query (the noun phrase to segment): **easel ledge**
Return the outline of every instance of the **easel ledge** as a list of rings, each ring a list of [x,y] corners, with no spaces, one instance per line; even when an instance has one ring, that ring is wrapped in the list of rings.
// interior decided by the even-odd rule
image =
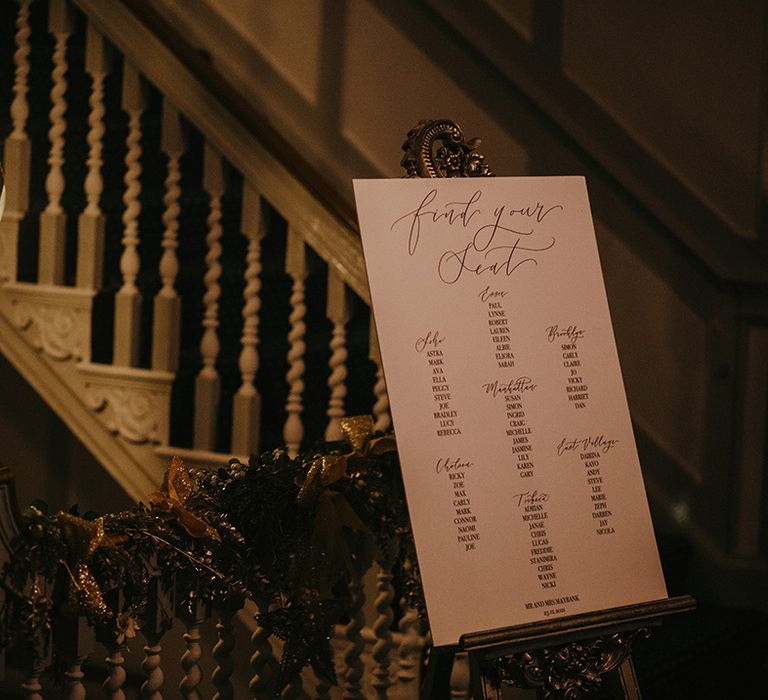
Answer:
[[[475,700],[487,699],[487,686],[482,673],[482,664],[514,655],[556,648],[583,641],[583,646],[613,639],[613,635],[629,634],[619,642],[627,648],[618,648],[602,653],[602,659],[610,658],[610,667],[604,669],[606,677],[613,671],[617,677],[605,685],[616,687],[616,696],[628,699],[640,698],[630,654],[632,637],[654,626],[659,626],[665,616],[695,610],[696,602],[692,596],[679,596],[664,599],[521,625],[462,635],[458,644],[433,648],[428,661],[421,698],[435,699],[449,696],[450,676],[455,654],[465,652],[469,656],[471,697]],[[596,672],[602,677],[603,669]]]
[[[528,650],[533,645],[553,645],[660,624],[663,617],[672,614],[693,611],[696,606],[695,598],[686,595],[604,610],[487,631],[462,635],[456,650],[481,654],[485,657],[502,655]]]

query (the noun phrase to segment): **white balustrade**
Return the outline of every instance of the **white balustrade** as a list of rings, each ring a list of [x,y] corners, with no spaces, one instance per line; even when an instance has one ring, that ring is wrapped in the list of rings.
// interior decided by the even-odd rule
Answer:
[[[174,105],[166,98],[163,102],[161,146],[167,158],[167,171],[163,201],[164,209],[162,217],[164,230],[161,245],[163,250],[159,265],[159,274],[163,285],[154,299],[151,367],[156,370],[176,371],[178,366],[181,312],[181,300],[174,286],[180,269],[177,255],[181,189],[180,184],[181,176],[180,161],[185,149],[185,145],[178,112]]]
[[[58,651],[65,666],[63,677],[67,700],[86,700],[86,689],[84,683],[85,674],[82,669],[83,664],[93,649],[94,633],[84,616],[67,616],[59,619],[56,630]]]
[[[253,674],[249,683],[249,688],[253,698],[257,699],[268,696],[279,668],[274,655],[269,632],[266,628],[258,623],[258,617],[257,622],[250,639],[253,651],[250,660],[250,666]]]
[[[222,272],[220,261],[222,250],[220,241],[222,235],[221,216],[221,199],[225,188],[221,155],[206,141],[204,163],[204,186],[210,197],[210,207],[207,221],[208,229],[206,238],[207,252],[205,259],[206,271],[204,277],[205,291],[203,299],[204,309],[202,324],[204,329],[200,345],[200,351],[203,365],[196,379],[195,388],[195,403],[194,446],[198,449],[213,450],[216,444],[218,411],[221,389],[221,380],[215,365],[221,348],[217,330],[219,325],[218,312],[221,289],[219,282]]]
[[[417,612],[409,606],[404,597],[401,601],[402,615],[397,627],[400,633],[400,643],[398,647],[398,658],[397,681],[398,695],[402,697],[418,697],[420,681],[420,665],[421,652],[424,645],[424,638],[419,634],[420,622]],[[403,566],[407,567],[411,566],[410,562],[404,561]]]
[[[63,206],[65,152],[79,152],[64,141],[67,134],[82,132],[84,124],[68,124],[68,101],[83,99],[68,94],[69,55],[84,49],[85,63],[73,62],[87,77],[84,180],[66,188],[83,188],[85,205],[78,214],[76,282],[80,315],[76,323],[37,288],[6,285],[15,326],[37,348],[64,365],[78,361],[78,380],[68,388],[101,418],[107,418],[109,430],[136,445],[151,443],[168,445],[170,405],[147,406],[143,390],[139,402],[132,386],[139,380],[144,386],[158,378],[164,386],[162,402],[168,399],[169,374],[179,371],[181,299],[178,284],[184,239],[180,240],[183,195],[181,165],[186,148],[178,104],[189,110],[188,102],[162,95],[161,149],[167,160],[163,199],[159,286],[152,290],[139,287],[155,280],[151,272],[141,276],[143,250],[159,243],[140,229],[151,210],[142,215],[143,202],[155,194],[142,192],[151,173],[143,173],[143,161],[157,161],[145,141],[142,124],[155,125],[157,101],[147,102],[147,84],[158,77],[135,41],[126,56],[112,55],[126,49],[122,37],[131,20],[124,16],[117,32],[103,6],[89,1],[50,0],[48,23],[54,38],[45,212],[41,215],[38,281],[53,295],[63,295],[67,213]],[[291,279],[288,365],[283,440],[290,454],[295,455],[305,438],[304,393],[306,346],[307,245],[329,263],[327,316],[332,323],[328,406],[310,406],[315,421],[324,410],[328,439],[340,438],[339,421],[346,411],[348,356],[359,348],[350,348],[346,337],[350,311],[349,290],[366,297],[354,236],[323,213],[290,217],[285,268]],[[242,159],[234,166],[243,174],[241,232],[248,243],[243,278],[242,328],[239,355],[240,384],[231,399],[231,451],[244,456],[260,449],[261,398],[257,386],[260,358],[262,242],[267,232],[262,206],[287,206],[290,212],[306,197],[291,195],[287,201],[273,197],[272,174],[254,176]],[[203,367],[197,380],[192,445],[206,463],[214,462],[221,408],[218,302],[221,290],[222,197],[224,193],[220,133],[202,136],[205,147],[204,186],[210,196],[201,353]],[[0,225],[0,282],[15,282],[18,229],[28,207],[30,160],[29,134],[30,0],[20,0],[16,21],[11,134],[5,139],[7,209]],[[111,130],[117,121],[108,91],[114,66],[121,81],[120,109],[127,120],[124,155],[120,251],[105,250],[114,209],[104,185],[114,168]],[[91,363],[91,338],[90,320],[94,297],[105,304],[96,308],[100,322],[110,288],[96,298],[103,285],[105,260],[119,256],[119,289],[114,296],[111,364]],[[139,351],[148,314],[142,302],[150,292],[153,296],[150,371],[139,367]],[[379,362],[373,411],[378,430],[389,425],[388,405]],[[127,422],[109,417],[114,412],[134,418],[140,410],[143,428],[134,430]],[[87,12],[86,22],[73,23],[75,7]],[[139,468],[147,477],[158,470],[155,462]],[[111,452],[107,445],[88,446],[102,456]],[[110,398],[94,390],[109,382]],[[99,432],[83,427],[83,431],[103,442]],[[120,465],[110,465],[110,473],[122,472]],[[78,77],[71,82],[78,87],[85,83]],[[107,280],[113,281],[115,269],[109,269]],[[79,166],[67,164],[66,173]],[[147,454],[136,458],[146,464]]]
[[[0,281],[15,281],[17,274],[17,267],[19,228],[28,208],[30,165],[30,142],[26,130],[29,108],[27,97],[30,66],[29,58],[30,50],[29,39],[31,31],[29,17],[31,0],[22,0],[19,5],[16,23],[14,63],[15,69],[14,80],[12,88],[14,95],[10,110],[13,128],[4,145],[4,161],[6,192],[5,210],[0,220]]]
[[[374,320],[373,314],[371,311],[369,349],[369,357],[374,363],[376,367],[376,380],[373,388],[374,400],[372,411],[374,419],[374,431],[387,432],[391,427],[391,417],[389,411],[389,400],[385,382],[376,328]]]
[[[67,700],[86,700],[86,689],[83,683],[85,675],[82,669],[82,664],[85,658],[76,658],[68,665],[67,669],[64,673],[64,679],[67,695]]]
[[[125,644],[115,644],[111,650],[105,662],[108,670],[108,675],[102,686],[104,694],[109,700],[125,700],[126,697],[124,689],[127,677],[127,673],[125,667],[125,653],[127,648]]]
[[[375,637],[372,655],[374,663],[372,684],[378,698],[387,698],[389,689],[392,685],[390,675],[390,652],[393,646],[391,628],[394,618],[392,606],[395,594],[392,584],[392,562],[382,561],[377,563],[378,569],[376,579],[377,584],[376,588],[377,594],[374,601],[374,605],[377,616],[373,623],[372,627]]]
[[[20,686],[25,695],[25,700],[44,700],[41,692],[43,688],[40,682],[40,678],[45,668],[41,666],[37,666],[28,673],[24,681]]]
[[[141,118],[145,105],[145,95],[140,75],[127,59],[123,67],[122,108],[128,115],[128,131],[126,146],[123,202],[125,207],[122,218],[123,227],[122,250],[120,261],[120,271],[122,275],[122,285],[115,297],[115,329],[113,351],[113,365],[135,367],[138,361],[142,295],[136,284],[140,268],[139,245],[139,224],[141,183],[140,178],[142,170],[140,159],[142,154],[141,137]]]
[[[186,648],[181,660],[181,665],[185,675],[180,684],[179,688],[182,696],[188,700],[200,700],[201,696],[198,687],[202,679],[202,671],[200,665],[202,654],[200,621],[193,622],[187,619],[186,623],[186,631],[183,636]]]
[[[30,51],[29,39],[31,32],[29,13],[32,0],[20,0],[17,16],[15,40],[16,50],[14,54],[15,76],[14,82],[12,87],[14,96],[11,106],[11,114],[13,126],[10,139],[28,141],[26,130],[26,125],[29,114],[29,106],[26,98],[28,90],[28,79],[30,71],[29,55]]]
[[[146,679],[141,686],[141,697],[145,700],[162,700],[161,690],[163,685],[164,675],[161,664],[161,657],[162,647],[153,635],[152,637],[143,648],[145,655],[142,666]]]
[[[231,679],[234,669],[234,658],[233,653],[235,648],[234,623],[233,616],[242,605],[242,600],[236,598],[215,605],[215,611],[218,617],[216,626],[217,640],[212,651],[213,658],[217,664],[212,674],[212,681],[216,691],[213,700],[231,700],[234,696],[234,690]]]
[[[142,621],[142,630],[146,643],[143,648],[145,655],[141,665],[145,678],[140,689],[142,700],[162,700],[162,689],[165,677],[161,663],[162,647],[160,643],[166,630],[165,612],[173,609],[171,598],[173,594],[173,590],[165,590],[160,584],[159,575],[162,562],[157,555],[153,555],[149,563],[151,578],[148,585],[147,600],[144,607],[144,613]]]
[[[68,67],[66,48],[73,25],[71,10],[66,0],[51,0],[49,8],[49,30],[55,37],[53,60],[49,140],[48,173],[45,184],[48,202],[40,217],[38,280],[39,284],[61,284],[64,280],[66,233],[66,214],[60,204],[65,185],[63,171],[67,105],[66,96],[68,84],[66,78]]]
[[[261,400],[255,385],[255,379],[259,364],[258,348],[259,340],[259,314],[261,306],[260,292],[261,288],[261,242],[265,229],[260,196],[254,187],[245,181],[243,191],[241,230],[247,241],[245,284],[243,295],[244,303],[242,312],[243,324],[239,362],[241,377],[241,384],[233,399],[232,436],[231,448],[233,453],[245,455],[256,453],[259,447],[259,424],[261,408]]]
[[[306,346],[304,341],[306,330],[304,319],[306,314],[305,295],[305,282],[308,272],[306,251],[304,241],[295,229],[289,225],[286,252],[286,271],[292,280],[292,291],[290,299],[291,312],[289,318],[290,327],[288,338],[290,347],[287,356],[289,367],[286,379],[289,387],[286,405],[287,418],[284,426],[283,435],[288,454],[293,457],[298,453],[304,434],[304,428],[302,420],[305,362],[304,361]]]
[[[470,684],[470,671],[468,655],[465,653],[457,653],[454,657],[453,665],[450,680],[450,696],[451,700],[469,700],[470,696],[469,688]]]
[[[85,68],[91,78],[91,92],[89,98],[89,108],[87,142],[88,146],[87,173],[84,184],[87,204],[78,221],[78,247],[76,283],[78,287],[86,289],[99,289],[102,284],[104,249],[104,236],[105,218],[100,205],[103,188],[102,168],[103,164],[103,142],[105,131],[104,81],[110,70],[110,49],[99,32],[92,23],[88,23],[86,45]]]
[[[346,361],[348,356],[346,337],[346,326],[350,318],[349,292],[342,278],[330,267],[328,272],[326,317],[332,322],[332,335],[330,343],[331,355],[329,361],[330,374],[328,380],[328,384],[330,391],[329,403],[327,413],[329,420],[325,433],[325,439],[329,441],[341,440],[343,436],[341,429],[340,419],[345,416],[345,397],[347,393],[346,379],[347,373]]]
[[[349,583],[350,600],[348,612],[349,616],[349,623],[343,627],[343,637],[347,644],[343,657],[344,664],[343,679],[343,700],[363,700],[362,687],[362,680],[364,672],[364,666],[362,657],[365,647],[361,632],[364,626],[363,606],[365,601],[365,597],[362,583],[358,581],[353,581]]]

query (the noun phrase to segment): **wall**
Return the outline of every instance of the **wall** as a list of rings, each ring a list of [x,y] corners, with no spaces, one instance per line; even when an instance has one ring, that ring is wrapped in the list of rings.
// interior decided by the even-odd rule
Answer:
[[[101,513],[131,507],[132,501],[74,436],[41,398],[4,358],[0,358],[0,462],[17,475],[16,492],[21,509],[38,499],[45,501],[52,513],[78,504],[81,514],[91,510]]]
[[[571,2],[420,0],[289,0],[256,4],[245,0],[199,0],[193,5],[177,0],[154,3],[350,202],[352,177],[399,176],[400,146],[408,129],[420,119],[449,116],[485,140],[481,149],[496,172],[505,175],[580,173],[587,176],[627,390],[650,494],[659,527],[680,528],[693,540],[708,572],[766,572],[766,328],[768,324],[768,263],[765,233],[765,7],[763,3],[711,3]],[[706,594],[731,596],[728,585],[715,583]]]

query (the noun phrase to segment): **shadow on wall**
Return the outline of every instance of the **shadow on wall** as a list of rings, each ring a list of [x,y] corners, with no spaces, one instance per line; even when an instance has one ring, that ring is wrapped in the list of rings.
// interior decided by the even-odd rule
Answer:
[[[19,504],[22,509],[37,498],[45,501],[51,510],[68,509],[77,503],[81,513],[93,510],[101,513],[130,508],[134,503],[21,376],[4,357],[0,357],[0,462],[16,475],[16,490]]]

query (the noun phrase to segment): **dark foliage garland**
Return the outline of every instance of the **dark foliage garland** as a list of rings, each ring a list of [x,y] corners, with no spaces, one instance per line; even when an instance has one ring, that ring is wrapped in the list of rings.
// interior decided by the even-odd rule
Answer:
[[[219,608],[250,597],[259,604],[258,624],[284,642],[278,691],[307,664],[322,678],[335,683],[330,639],[332,628],[348,608],[350,583],[358,581],[375,559],[388,563],[407,561],[413,566],[394,566],[394,584],[423,617],[424,607],[397,456],[393,447],[374,448],[378,438],[353,433],[344,424],[349,442],[330,443],[291,460],[283,449],[251,457],[247,465],[235,460],[219,470],[188,470],[175,458],[165,477],[163,489],[132,510],[108,514],[48,513],[45,504],[37,502],[24,511],[22,530],[2,574],[5,598],[0,639],[4,645],[20,644],[28,657],[45,658],[54,621],[62,616],[85,615],[107,645],[121,644],[145,623],[150,583],[159,578],[161,589],[170,591],[174,583],[186,587],[175,592],[177,601],[209,603]],[[173,611],[165,610],[159,624],[169,628]],[[366,433],[371,421],[362,420]]]

